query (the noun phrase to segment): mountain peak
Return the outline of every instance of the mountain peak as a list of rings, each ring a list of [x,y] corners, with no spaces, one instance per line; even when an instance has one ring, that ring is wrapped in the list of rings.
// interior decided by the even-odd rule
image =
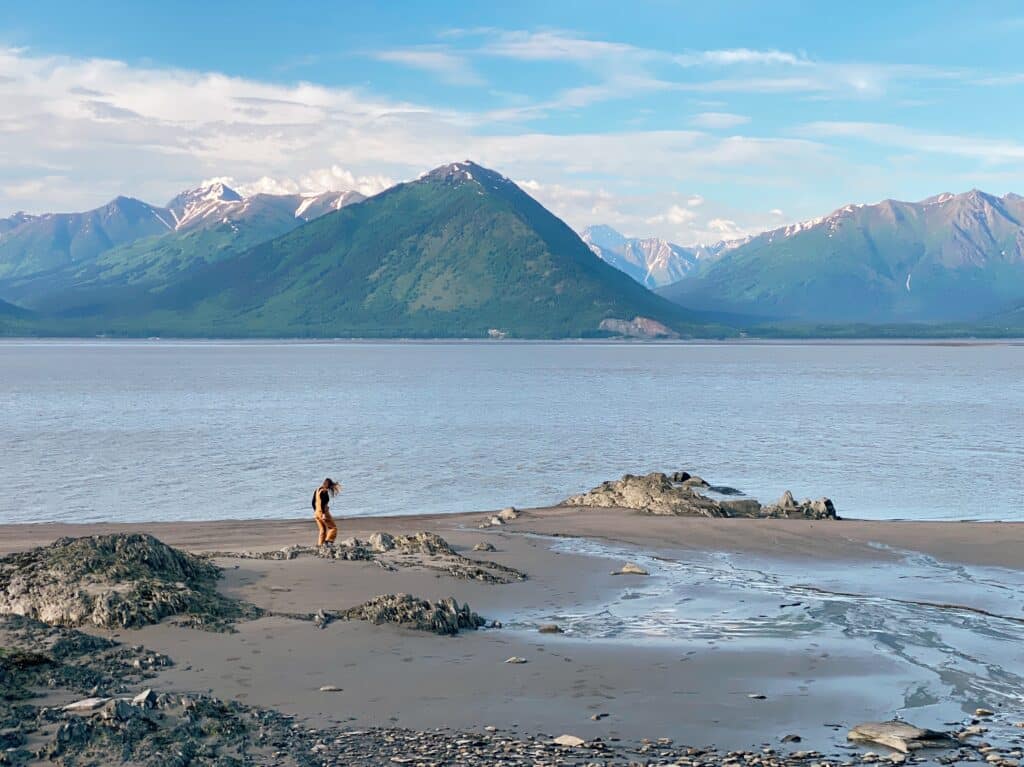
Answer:
[[[192,222],[206,218],[221,205],[238,203],[243,200],[242,196],[221,181],[214,181],[193,189],[184,191],[171,200],[166,206],[174,217],[175,227],[179,229]]]
[[[486,184],[492,187],[498,184],[511,183],[507,178],[496,172],[469,160],[450,163],[438,167],[428,172],[418,180],[422,181],[458,185],[475,182],[479,184]]]

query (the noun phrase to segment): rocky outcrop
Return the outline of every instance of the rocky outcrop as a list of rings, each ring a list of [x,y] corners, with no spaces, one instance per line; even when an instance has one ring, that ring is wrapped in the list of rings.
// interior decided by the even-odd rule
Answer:
[[[631,321],[611,318],[602,320],[599,325],[600,330],[619,336],[648,339],[672,339],[679,338],[679,334],[662,323],[649,318],[637,316]]]
[[[258,609],[220,595],[215,588],[221,571],[208,561],[166,545],[150,535],[132,534],[116,534],[60,539],[52,544],[0,558],[0,613],[27,616],[52,625],[112,628],[136,627],[159,622],[169,616],[175,616],[182,622],[199,627],[223,629],[239,618],[256,616]]]
[[[720,517],[838,519],[831,499],[823,498],[816,501],[806,500],[797,503],[789,491],[775,504],[764,507],[755,499],[739,498],[715,499],[702,494],[698,489],[711,488],[704,480],[687,472],[676,472],[672,477],[659,471],[642,476],[628,474],[616,481],[607,481],[587,492],[573,496],[563,501],[561,505],[601,508],[621,508],[632,509],[655,515]]]
[[[460,605],[453,597],[434,602],[404,594],[380,595],[359,606],[343,611],[339,616],[344,619],[368,621],[377,625],[391,623],[412,629],[446,635],[453,635],[464,629],[474,630],[486,624],[485,620],[471,611],[467,604]]]

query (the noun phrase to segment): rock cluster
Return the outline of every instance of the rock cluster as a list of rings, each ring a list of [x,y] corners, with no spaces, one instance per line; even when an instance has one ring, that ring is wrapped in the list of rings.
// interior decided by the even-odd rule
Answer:
[[[375,532],[365,541],[355,537],[343,539],[333,546],[316,547],[310,546],[290,546],[276,551],[254,552],[213,552],[208,555],[217,558],[234,558],[288,561],[301,557],[314,557],[342,561],[373,561],[390,570],[405,567],[418,567],[442,573],[463,580],[474,580],[492,583],[508,583],[527,579],[525,574],[511,567],[497,563],[472,559],[459,554],[445,539],[432,532],[420,532],[410,535],[393,535],[386,532]]]
[[[215,588],[221,571],[208,561],[166,545],[148,534],[114,534],[60,539],[52,544],[0,558],[0,615],[10,614],[27,616],[53,625],[72,626],[89,625],[106,628],[138,627],[158,622],[169,616],[176,616],[183,622],[203,628],[224,629],[237,619],[257,615],[257,609],[220,595]]]
[[[701,494],[697,489],[709,487],[705,480],[685,472],[677,472],[671,477],[665,473],[654,472],[643,476],[627,474],[617,481],[607,481],[587,492],[570,497],[561,503],[567,506],[634,509],[653,515],[714,517],[718,518],[741,517],[761,518],[774,517],[817,519],[838,519],[832,501],[826,498],[797,502],[788,490],[777,503],[764,507],[755,499],[731,498],[720,500]],[[731,496],[737,492],[728,487]]]
[[[446,635],[453,635],[464,629],[474,630],[485,625],[486,621],[472,611],[467,604],[460,605],[453,597],[434,602],[404,594],[379,595],[363,604],[340,613],[340,617],[350,620],[363,620],[376,624],[393,623],[404,627]]]

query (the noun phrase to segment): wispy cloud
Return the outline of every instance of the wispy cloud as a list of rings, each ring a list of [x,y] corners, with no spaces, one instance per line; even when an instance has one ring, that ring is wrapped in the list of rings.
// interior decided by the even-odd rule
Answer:
[[[690,121],[691,125],[699,128],[710,129],[729,129],[751,122],[748,116],[731,113],[721,112],[705,112],[695,115]]]
[[[856,139],[879,145],[922,152],[944,154],[979,160],[992,164],[1024,162],[1024,144],[1013,140],[936,133],[914,129],[894,124],[871,122],[817,121],[800,127],[800,131],[807,136],[818,138],[835,138]]]
[[[435,74],[443,81],[450,84],[471,86],[484,84],[484,80],[464,57],[436,47],[421,48],[398,49],[378,52],[372,56],[378,60],[394,63]]]

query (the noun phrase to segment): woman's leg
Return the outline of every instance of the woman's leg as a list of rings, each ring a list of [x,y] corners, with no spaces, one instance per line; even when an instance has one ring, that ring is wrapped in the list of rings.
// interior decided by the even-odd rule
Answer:
[[[318,536],[317,545],[322,546],[327,538],[328,530],[322,515],[316,515],[315,518],[318,530]]]
[[[323,523],[325,527],[325,541],[333,544],[337,536],[337,526],[332,516],[329,511],[323,511]]]

